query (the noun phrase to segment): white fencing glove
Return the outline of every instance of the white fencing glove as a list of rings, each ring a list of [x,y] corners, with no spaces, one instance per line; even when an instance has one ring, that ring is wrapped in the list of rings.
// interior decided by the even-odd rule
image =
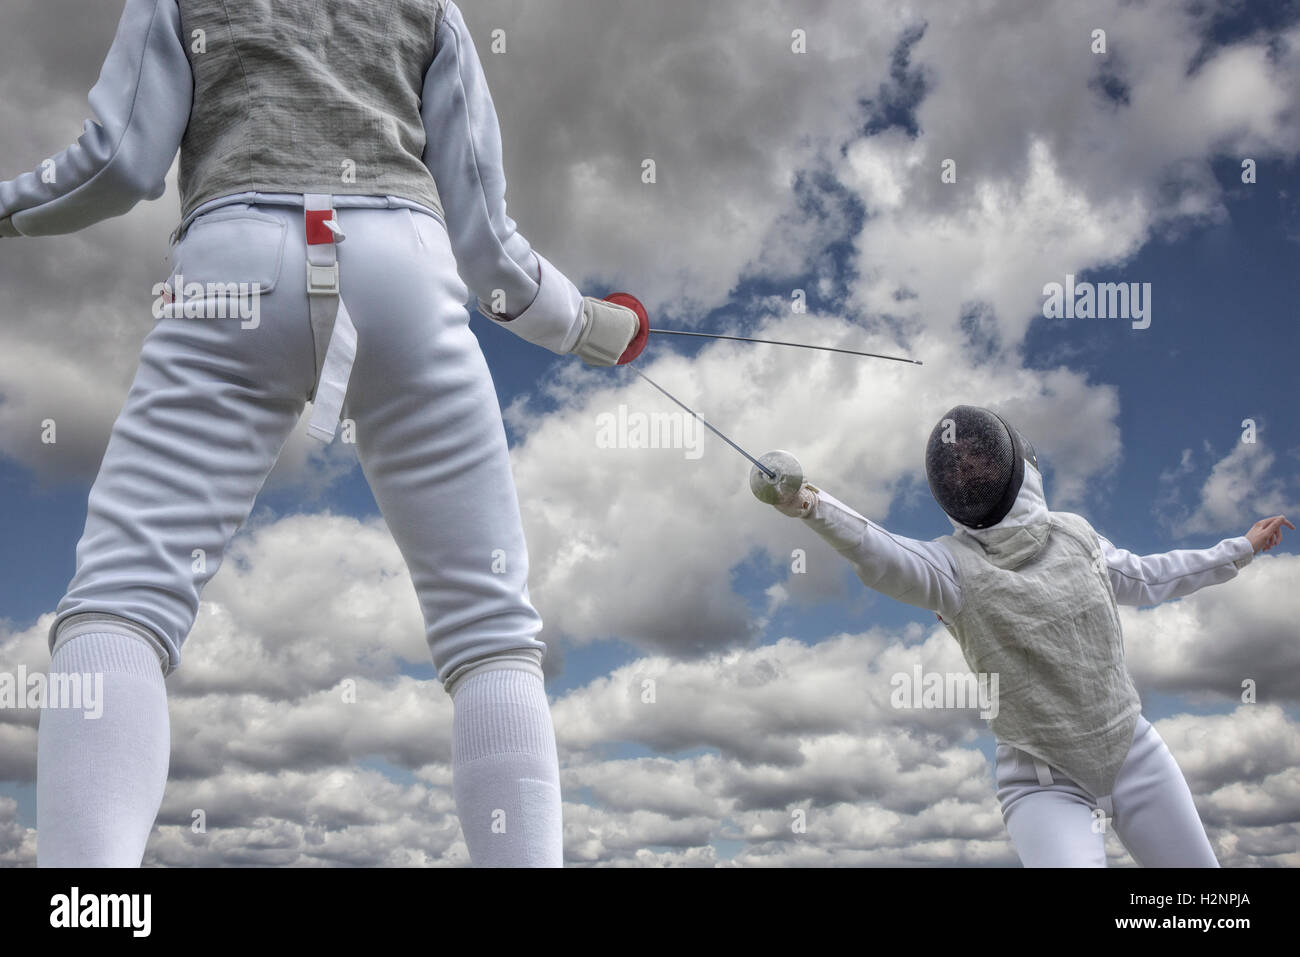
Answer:
[[[571,352],[582,358],[585,363],[595,366],[615,366],[641,330],[640,319],[631,308],[593,297],[583,297],[583,327]]]
[[[774,507],[779,511],[790,517],[805,518],[810,516],[818,503],[817,489],[809,483],[804,483],[797,491],[792,499],[785,503],[776,503]]]

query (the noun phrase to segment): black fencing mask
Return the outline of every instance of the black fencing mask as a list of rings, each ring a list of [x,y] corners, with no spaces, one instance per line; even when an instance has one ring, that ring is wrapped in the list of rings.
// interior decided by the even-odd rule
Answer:
[[[931,432],[926,451],[926,472],[931,491],[941,508],[957,523],[975,529],[986,528],[1000,522],[1011,510],[1022,484],[1025,459],[1037,467],[1036,455],[1032,445],[1001,417],[988,409],[963,405],[949,410]]]

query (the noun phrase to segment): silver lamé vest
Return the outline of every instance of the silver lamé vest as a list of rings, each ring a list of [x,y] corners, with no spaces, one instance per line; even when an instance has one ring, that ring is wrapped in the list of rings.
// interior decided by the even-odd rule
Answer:
[[[427,141],[420,113],[423,79],[433,59],[436,31],[444,11],[444,0],[177,0],[194,82],[193,109],[182,143],[179,180],[183,217],[207,200],[242,192],[396,195],[441,211],[435,182],[422,159]]]
[[[1019,748],[1063,772],[1099,799],[1109,796],[1132,743],[1141,703],[1127,669],[1117,606],[1095,531],[1082,516],[1052,511],[1047,541],[1033,556],[1016,567],[1001,567],[976,539],[962,535],[942,538],[953,555],[962,595],[960,612],[945,624],[957,640],[973,671],[999,674],[998,712],[989,725],[1000,742]]]

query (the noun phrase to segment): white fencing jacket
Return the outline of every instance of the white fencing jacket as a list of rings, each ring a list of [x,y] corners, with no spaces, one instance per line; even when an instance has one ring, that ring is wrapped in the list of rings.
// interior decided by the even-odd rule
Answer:
[[[0,237],[37,236],[69,233],[130,210],[141,200],[160,198],[166,190],[166,176],[184,138],[192,111],[194,86],[178,0],[127,0],[117,33],[88,101],[98,121],[87,121],[81,139],[34,170],[0,184]],[[477,52],[458,7],[449,1],[437,28],[435,51],[421,90],[421,112],[427,143],[423,159],[434,179],[459,272],[486,312],[522,337],[559,354],[571,351],[583,327],[582,296],[572,282],[531,247],[507,214],[499,125]],[[296,197],[245,190],[205,203],[186,218],[227,202],[290,202]],[[336,205],[374,205],[376,197],[336,197]],[[486,305],[502,291],[508,308],[494,316]],[[409,200],[388,196],[391,205],[405,205]]]
[[[867,519],[819,487],[816,506],[804,521],[849,561],[863,584],[902,602],[936,612],[941,619],[954,617],[960,609],[962,597],[950,551],[939,541],[923,541],[896,535]],[[1134,606],[1152,605],[1193,593],[1202,587],[1227,581],[1252,560],[1254,548],[1245,536],[1227,538],[1211,548],[1175,551],[1139,556],[1118,547],[1099,535],[1102,555],[1118,604]],[[955,531],[975,537],[1005,536],[1007,530],[1041,524],[1047,511],[1040,473],[1027,464],[1023,487],[1012,509],[1000,523],[983,530],[970,530],[953,522]]]

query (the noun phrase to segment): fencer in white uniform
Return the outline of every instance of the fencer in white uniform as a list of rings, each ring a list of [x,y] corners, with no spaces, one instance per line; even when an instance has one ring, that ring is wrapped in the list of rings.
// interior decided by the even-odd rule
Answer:
[[[954,535],[928,542],[896,535],[858,513],[825,490],[804,481],[796,461],[786,453],[771,453],[759,461],[784,469],[775,480],[752,469],[751,486],[760,499],[801,520],[847,559],[864,585],[905,603],[935,612],[958,641],[973,673],[999,673],[998,714],[989,722],[996,739],[996,792],[1013,845],[1025,866],[1106,866],[1105,835],[1112,828],[1134,859],[1143,866],[1218,867],[1183,774],[1156,730],[1144,717],[1124,661],[1122,634],[1115,605],[1154,605],[1233,578],[1257,551],[1275,546],[1287,521],[1281,516],[1261,521],[1245,536],[1226,539],[1211,548],[1139,556],[1111,544],[1079,516],[1048,510],[1034,448],[1000,415],[964,405],[950,411],[936,427],[927,451],[927,473],[933,492],[953,523]],[[981,428],[994,438],[980,443],[966,439]],[[945,422],[952,431],[949,445],[942,441]]]
[[[527,596],[528,561],[500,409],[465,303],[471,290],[491,319],[555,354],[575,353],[591,365],[613,365],[639,331],[633,311],[588,297],[531,247],[507,215],[498,122],[472,39],[455,4],[438,0],[251,0],[236,6],[213,0],[129,0],[90,102],[97,117],[77,143],[31,172],[0,184],[0,237],[69,233],[163,195],[167,173],[179,148],[182,211],[168,283],[141,296],[142,312],[158,295],[154,323],[92,489],[74,575],[49,630],[52,672],[104,675],[104,715],[89,721],[73,709],[44,709],[38,732],[38,863],[43,866],[137,866],[162,800],[168,767],[169,731],[163,678],[177,668],[200,598],[310,398],[313,435],[329,441],[343,417],[370,487],[413,577],[437,674],[454,700],[452,764],[455,797],[472,863],[491,866],[561,866],[561,809],[555,739],[542,679],[541,619]],[[250,317],[242,290],[255,290],[256,320]]]

